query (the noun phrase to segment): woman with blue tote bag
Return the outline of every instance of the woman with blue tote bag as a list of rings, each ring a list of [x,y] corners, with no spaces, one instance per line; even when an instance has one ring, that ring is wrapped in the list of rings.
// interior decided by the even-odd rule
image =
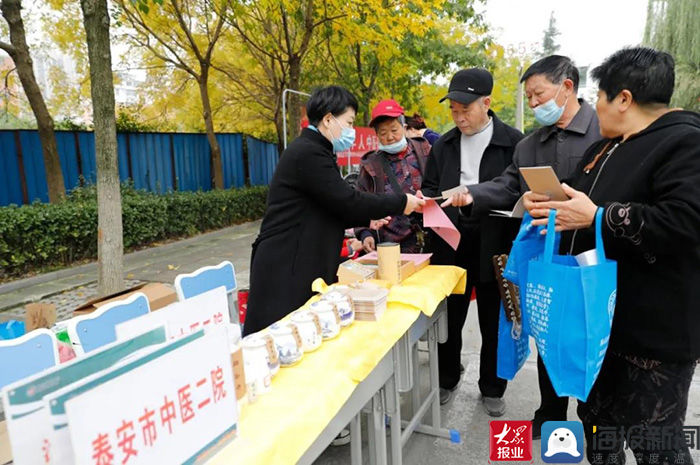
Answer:
[[[700,138],[700,114],[668,107],[674,88],[674,59],[667,53],[642,47],[619,50],[592,71],[599,86],[596,108],[603,140],[594,144],[586,151],[570,183],[562,186],[570,199],[566,201],[549,201],[546,196],[531,193],[525,194],[525,206],[534,219],[533,224],[562,231],[560,252],[575,256],[603,242],[607,256],[617,262],[617,295],[609,344],[600,372],[585,402],[579,403],[578,414],[584,426],[588,461],[592,463],[623,464],[625,442],[634,453],[637,464],[693,464],[683,432],[690,386],[700,355]],[[589,291],[571,299],[572,307],[560,311],[574,311],[582,300],[588,306]],[[527,279],[534,284],[540,272],[531,266]],[[550,226],[550,210],[557,210]],[[595,298],[602,298],[602,292],[592,292]],[[552,253],[552,263],[558,263],[558,257]]]

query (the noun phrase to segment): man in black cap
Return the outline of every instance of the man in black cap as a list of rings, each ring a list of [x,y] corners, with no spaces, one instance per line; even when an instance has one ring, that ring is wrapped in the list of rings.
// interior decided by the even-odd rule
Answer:
[[[525,72],[519,81],[524,84],[528,103],[541,127],[524,138],[516,147],[513,156],[513,163],[498,177],[487,182],[468,186],[468,195],[464,202],[453,200],[454,205],[464,205],[472,203],[471,216],[489,215],[491,210],[512,210],[520,196],[529,189],[519,172],[519,167],[551,165],[560,180],[566,180],[576,175],[575,169],[589,146],[601,138],[596,110],[583,100],[576,98],[579,82],[579,72],[570,58],[558,55],[550,55],[535,62]],[[551,383],[542,359],[538,354],[538,377],[541,402],[532,421],[532,439],[540,439],[542,424],[547,421],[563,421],[567,419],[568,397],[558,397]]]
[[[452,206],[453,197],[442,203],[446,213],[462,234],[456,252],[436,234],[431,236],[432,263],[456,265],[467,268],[467,287],[465,295],[448,296],[448,340],[439,346],[440,396],[441,405],[447,403],[458,385],[463,369],[461,364],[462,330],[466,318],[472,289],[476,291],[481,340],[479,386],[484,407],[490,416],[502,416],[505,412],[505,404],[502,398],[508,382],[496,376],[499,294],[491,262],[492,255],[507,251],[515,233],[515,228],[507,228],[503,220],[491,217],[470,217],[469,212],[470,206],[459,208]],[[455,127],[435,142],[427,162],[422,188],[423,194],[432,197],[458,185],[467,186],[495,178],[510,164],[515,146],[522,137],[522,133],[500,121],[490,108],[493,77],[486,69],[473,68],[458,71],[452,78],[448,93],[441,101],[448,99]]]

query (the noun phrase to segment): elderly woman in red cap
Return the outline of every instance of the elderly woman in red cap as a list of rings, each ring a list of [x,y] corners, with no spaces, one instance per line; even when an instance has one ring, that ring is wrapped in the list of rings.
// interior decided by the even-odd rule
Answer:
[[[362,158],[362,164],[356,187],[358,190],[380,194],[415,194],[420,188],[427,159],[431,145],[424,139],[410,139],[406,137],[404,110],[393,98],[380,101],[372,110],[370,125],[375,131],[378,137],[379,147],[377,151],[368,153]],[[421,227],[422,219],[418,214],[393,216],[389,223],[374,231],[368,228],[356,228],[355,235],[362,243],[364,249],[367,253],[375,250],[378,241],[400,243],[401,253],[420,253],[425,245],[425,235]]]

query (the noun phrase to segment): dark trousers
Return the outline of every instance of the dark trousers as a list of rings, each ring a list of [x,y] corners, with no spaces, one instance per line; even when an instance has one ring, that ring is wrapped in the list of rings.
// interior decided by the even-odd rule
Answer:
[[[668,465],[681,463],[685,465],[693,464],[683,433],[683,425],[687,408],[689,388],[697,362],[673,363],[664,363],[650,367],[608,352],[598,378],[586,402],[579,404],[577,412],[583,424],[587,445],[586,450],[588,461],[592,464],[625,464],[624,443],[633,451],[638,464],[651,464]],[[596,433],[592,433],[595,425]]]
[[[540,424],[546,421],[565,421],[567,417],[568,403],[568,397],[559,397],[555,392],[543,361],[538,353],[537,362],[538,381],[540,396],[540,406],[536,411],[534,417],[534,422]]]
[[[496,376],[497,349],[500,297],[496,282],[492,280],[481,282],[478,275],[479,239],[473,235],[463,234],[456,256],[455,265],[467,268],[467,283],[465,295],[452,295],[447,298],[448,338],[446,342],[438,345],[440,386],[451,390],[459,383],[462,342],[462,331],[467,315],[472,290],[476,289],[479,325],[482,338],[480,354],[480,375],[478,383],[482,395],[486,397],[502,397],[507,385],[507,381]]]

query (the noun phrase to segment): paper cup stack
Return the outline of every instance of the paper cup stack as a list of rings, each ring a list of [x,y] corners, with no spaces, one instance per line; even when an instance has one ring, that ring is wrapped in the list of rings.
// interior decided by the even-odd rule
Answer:
[[[349,294],[352,302],[356,320],[365,321],[376,321],[380,319],[387,307],[387,302],[388,290],[377,286],[365,286],[351,290]]]

